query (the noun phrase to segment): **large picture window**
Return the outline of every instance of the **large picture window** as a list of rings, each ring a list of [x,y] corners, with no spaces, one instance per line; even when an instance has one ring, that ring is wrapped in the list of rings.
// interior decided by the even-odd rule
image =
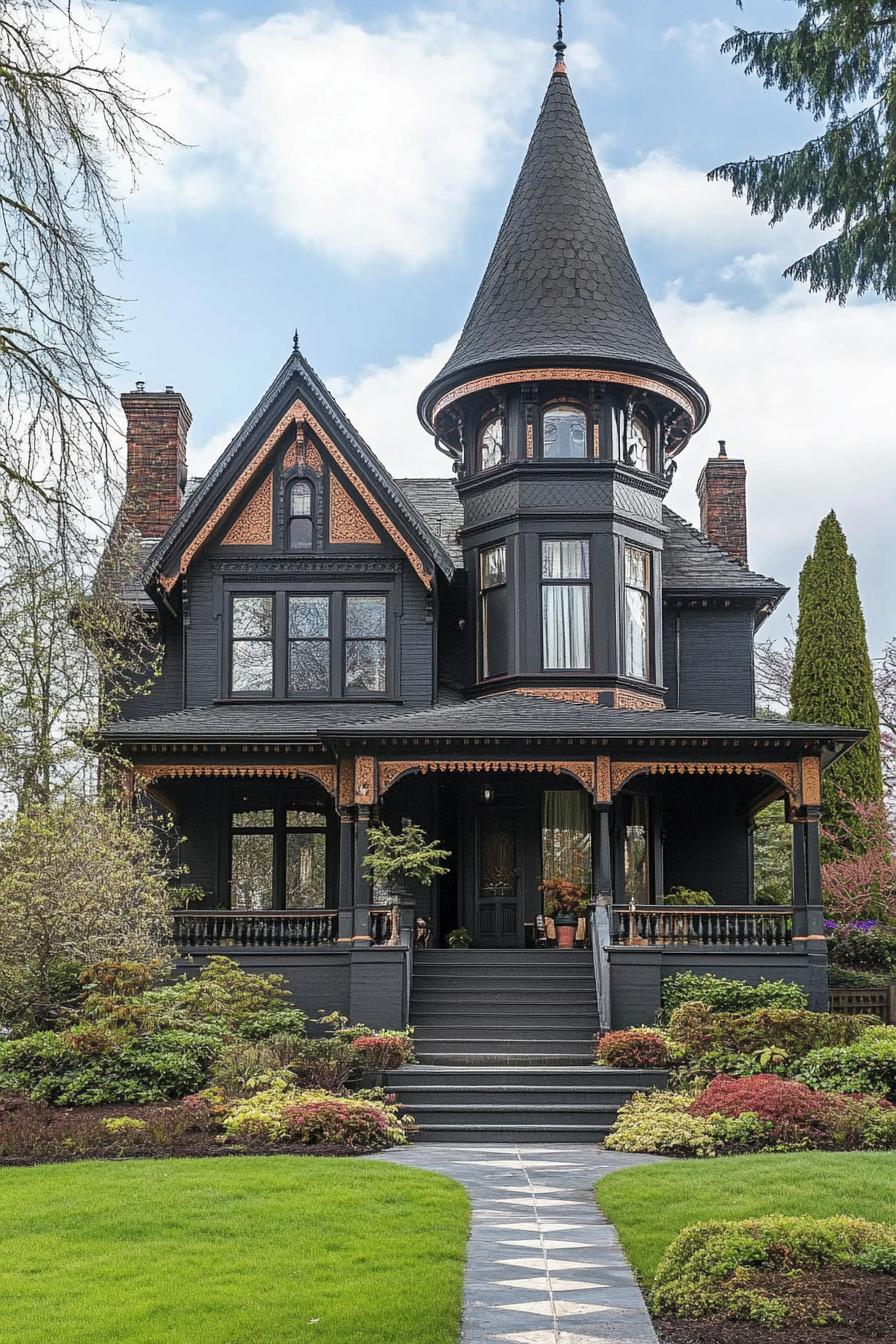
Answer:
[[[230,854],[231,908],[244,910],[297,909],[322,909],[327,905],[327,822],[323,812],[312,808],[298,809],[279,802],[274,808],[256,810],[234,810],[231,819]]]
[[[590,566],[588,541],[581,539],[542,539],[541,546],[542,659],[544,670],[564,670],[589,669],[591,661],[590,621],[591,617]]]
[[[651,678],[651,641],[650,634],[651,612],[651,557],[649,552],[637,547],[626,545],[624,558],[625,602],[624,620],[625,638],[625,674],[631,677],[646,680]]]
[[[575,790],[545,790],[542,796],[542,878],[562,878],[582,886],[586,892],[590,892],[592,875],[591,824],[589,800],[583,792]]]
[[[388,594],[335,591],[291,592],[278,591],[260,594],[231,594],[229,601],[230,622],[226,647],[227,685],[223,692],[238,698],[333,698],[386,694],[390,686]]]
[[[273,690],[274,653],[273,596],[269,594],[235,595],[232,600],[231,617],[232,644],[231,649],[231,693],[236,695],[245,694],[271,694]]]
[[[480,554],[480,605],[482,677],[486,678],[504,675],[508,672],[509,615],[507,588],[506,547],[503,543],[483,550]]]

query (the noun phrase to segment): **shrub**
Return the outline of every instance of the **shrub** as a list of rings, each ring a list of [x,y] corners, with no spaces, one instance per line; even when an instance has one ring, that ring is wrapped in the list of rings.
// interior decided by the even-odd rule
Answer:
[[[896,1272],[896,1228],[843,1216],[822,1219],[771,1216],[752,1220],[698,1223],[684,1229],[668,1247],[658,1267],[650,1300],[654,1314],[694,1318],[717,1316],[775,1328],[812,1322],[824,1316],[824,1301],[819,1302],[816,1290],[802,1300],[790,1293],[785,1297],[774,1294],[775,1279],[763,1283],[763,1274],[785,1275],[790,1283],[803,1270],[817,1270],[832,1265]]]
[[[789,1056],[799,1058],[818,1046],[848,1044],[857,1040],[876,1020],[868,1016],[812,1012],[806,1009],[761,1008],[751,1012],[714,1012],[704,1003],[688,1002],[673,1011],[667,1029],[669,1037],[686,1048],[689,1057],[694,1058],[716,1049],[741,1053],[754,1053],[773,1048],[786,1051]]]
[[[387,1099],[369,1094],[355,1097],[333,1097],[321,1091],[302,1091],[293,1089],[281,1083],[252,1097],[236,1100],[227,1107],[221,1123],[226,1139],[246,1143],[277,1143],[292,1142],[307,1145],[336,1144],[358,1150],[368,1150],[394,1143],[406,1142],[405,1126],[398,1120],[398,1108]]]
[[[303,1086],[331,1092],[341,1092],[359,1075],[363,1067],[361,1058],[355,1049],[353,1041],[335,1038],[306,1038],[296,1043],[289,1066],[297,1082]]]
[[[852,969],[838,964],[829,963],[828,970],[828,984],[832,987],[857,988],[879,988],[887,986],[891,981],[892,977],[890,972]]]
[[[763,1146],[767,1128],[754,1116],[727,1119],[720,1117],[703,1118],[691,1113],[691,1097],[658,1089],[651,1092],[635,1094],[620,1110],[616,1121],[605,1141],[605,1147],[616,1151],[654,1153],[672,1156],[711,1157],[726,1149],[754,1149]]]
[[[873,971],[886,974],[890,979],[896,977],[896,929],[869,923],[859,928],[854,924],[841,924],[833,926],[828,941],[829,958],[832,964],[857,970]]]
[[[237,1035],[248,1041],[262,1041],[277,1037],[300,1038],[304,1036],[307,1019],[306,1015],[297,1008],[289,1007],[263,1009],[252,1014],[239,1022],[236,1028]]]
[[[896,1027],[877,1026],[866,1029],[858,1041],[848,1045],[819,1048],[808,1053],[799,1065],[796,1076],[810,1086],[829,1091],[870,1093],[896,1100]]]
[[[769,1141],[776,1147],[800,1147],[850,1149],[887,1146],[888,1139],[896,1129],[896,1113],[879,1099],[851,1097],[814,1090],[802,1083],[765,1074],[746,1078],[716,1077],[690,1105],[690,1114],[699,1117],[725,1116],[734,1119],[749,1114],[766,1123]]]
[[[596,1050],[598,1062],[603,1066],[625,1069],[653,1068],[666,1069],[670,1062],[669,1050],[665,1038],[661,1033],[647,1029],[631,1029],[607,1033],[598,1039]]]
[[[21,1097],[0,1098],[0,1158],[22,1161],[50,1161],[71,1158],[135,1155],[141,1153],[173,1154],[184,1151],[191,1141],[198,1141],[202,1150],[207,1150],[213,1125],[211,1113],[206,1103],[199,1098],[189,1098],[174,1105],[149,1105],[141,1108],[141,1115],[102,1115],[90,1108],[62,1109]]]
[[[396,1069],[412,1061],[414,1057],[412,1039],[405,1033],[391,1033],[357,1036],[352,1043],[364,1069],[375,1072]]]
[[[801,987],[791,982],[761,979],[758,985],[708,974],[697,975],[691,972],[682,972],[664,980],[662,987],[662,1019],[666,1022],[679,1006],[687,1002],[701,1002],[714,1011],[747,1012],[757,1009],[773,1007],[803,1009],[808,1008],[808,997]]]

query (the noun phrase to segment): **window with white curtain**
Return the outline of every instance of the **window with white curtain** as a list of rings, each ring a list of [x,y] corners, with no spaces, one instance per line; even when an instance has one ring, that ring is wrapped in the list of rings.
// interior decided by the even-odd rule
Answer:
[[[624,560],[625,611],[624,615],[625,635],[625,673],[630,677],[649,680],[651,676],[650,640],[651,574],[651,558],[650,553],[637,547],[626,545]]]
[[[542,661],[544,670],[564,670],[589,669],[591,661],[590,619],[591,613],[589,542],[583,539],[543,539],[541,543]]]
[[[542,795],[542,878],[562,878],[580,885],[590,892],[592,871],[591,844],[591,824],[589,800],[584,792],[576,790],[545,790]]]

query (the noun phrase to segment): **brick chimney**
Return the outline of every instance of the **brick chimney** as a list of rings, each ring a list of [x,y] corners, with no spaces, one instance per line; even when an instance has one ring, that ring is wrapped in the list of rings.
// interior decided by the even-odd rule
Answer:
[[[710,540],[746,565],[747,561],[746,473],[744,460],[728,458],[725,441],[720,440],[718,457],[710,458],[704,467],[697,484],[701,530]]]
[[[181,506],[186,478],[186,440],[192,417],[184,398],[170,386],[163,392],[145,392],[143,382],[137,382],[136,390],[122,395],[121,400],[127,422],[127,475],[125,510],[130,523],[143,538],[160,538],[177,516]]]

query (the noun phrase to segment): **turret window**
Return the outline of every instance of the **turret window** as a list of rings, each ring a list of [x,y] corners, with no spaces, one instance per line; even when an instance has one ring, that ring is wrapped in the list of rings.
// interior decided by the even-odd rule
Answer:
[[[625,447],[624,458],[627,464],[645,472],[651,471],[651,452],[652,428],[649,421],[643,416],[635,415],[628,421],[627,441]]]
[[[591,661],[590,638],[591,604],[590,565],[588,542],[582,539],[544,539],[541,543],[542,615],[542,658],[544,670],[588,670]]]
[[[625,674],[631,677],[644,680],[651,679],[650,639],[651,593],[651,553],[628,544],[625,548],[625,610],[624,614],[625,636]]]
[[[309,482],[302,480],[294,481],[289,490],[288,531],[288,544],[290,550],[310,550],[313,545],[313,488]]]
[[[509,615],[507,588],[506,547],[503,543],[483,550],[480,554],[480,608],[482,677],[487,678],[506,674],[508,669]]]
[[[556,405],[545,411],[542,422],[542,456],[546,459],[568,459],[583,458],[587,456],[587,417],[583,411],[574,406]]]
[[[479,464],[479,470],[487,470],[498,466],[504,459],[504,441],[503,422],[500,417],[495,417],[487,422],[480,431],[478,446]]]

